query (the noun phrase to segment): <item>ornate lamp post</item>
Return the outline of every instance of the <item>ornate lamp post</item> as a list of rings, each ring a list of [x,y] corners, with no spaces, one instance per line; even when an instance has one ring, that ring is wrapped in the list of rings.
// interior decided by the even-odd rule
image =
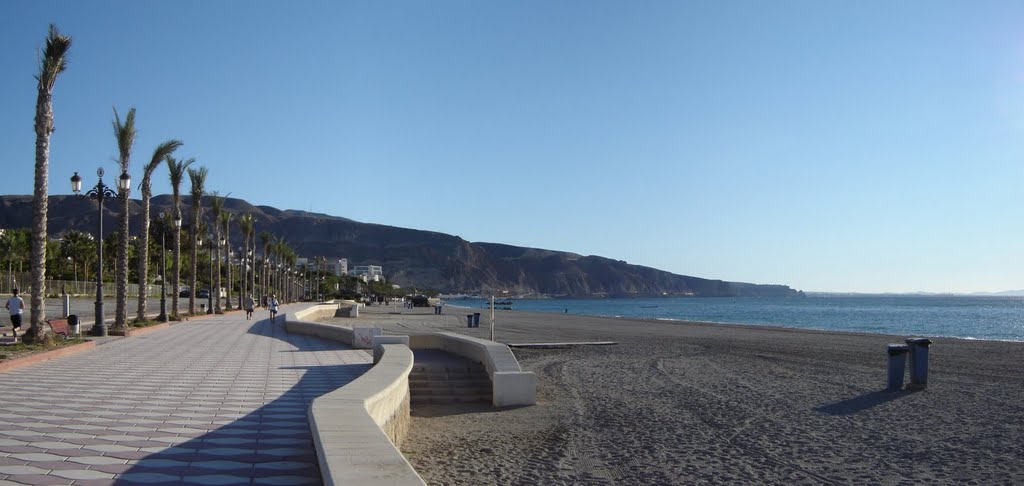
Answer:
[[[166,225],[167,217],[166,212],[161,212],[160,215],[161,252],[161,263],[160,267],[161,275],[161,288],[160,309],[160,313],[158,317],[158,321],[165,323],[169,321],[166,311],[166,279],[165,266],[166,254],[165,243]]]
[[[214,263],[213,252],[217,245],[216,239],[212,234],[208,236],[208,249],[210,265],[210,269],[209,273],[210,279],[208,298],[207,314],[214,314],[213,302],[214,284],[214,273],[213,269]],[[219,289],[217,289],[218,293]]]
[[[238,272],[239,278],[239,284],[238,307],[240,309],[242,308],[243,298],[243,294],[245,294],[246,279],[246,275],[244,265],[244,255],[242,247],[238,247],[237,249],[239,264],[239,268]]]
[[[107,329],[105,324],[103,307],[103,281],[102,277],[103,255],[103,206],[106,199],[117,198],[117,193],[103,183],[102,178],[105,172],[101,166],[96,172],[99,179],[95,187],[89,190],[85,194],[81,194],[82,184],[82,178],[75,172],[71,179],[72,190],[77,197],[93,199],[98,202],[97,257],[95,319],[91,334],[95,336],[107,336]],[[122,191],[130,190],[131,180],[127,172],[123,172],[118,179],[118,188]]]

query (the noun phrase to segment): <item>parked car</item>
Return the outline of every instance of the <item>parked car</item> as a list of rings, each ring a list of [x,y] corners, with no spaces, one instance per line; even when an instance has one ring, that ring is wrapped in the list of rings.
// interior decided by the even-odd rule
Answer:
[[[210,290],[208,289],[199,289],[196,294],[196,297],[200,299],[206,299],[210,298]]]
[[[179,297],[184,297],[186,298],[190,296],[190,290],[186,289],[179,291]]]

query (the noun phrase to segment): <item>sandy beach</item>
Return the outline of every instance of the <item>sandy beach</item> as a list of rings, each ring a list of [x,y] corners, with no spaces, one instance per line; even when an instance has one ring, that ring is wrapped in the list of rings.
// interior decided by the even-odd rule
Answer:
[[[909,336],[835,333],[749,326],[651,321],[497,310],[495,340],[504,343],[615,341],[618,345],[514,350],[524,370],[534,371],[538,378],[538,405],[497,411],[486,405],[415,405],[412,428],[402,451],[425,480],[431,485],[687,484],[1024,484],[1024,344],[935,338],[931,351],[929,386],[925,391],[886,392],[886,344]],[[356,319],[334,319],[344,325],[379,325],[389,333],[446,330],[484,338],[491,334],[486,312],[479,328],[465,328],[466,309],[446,308],[444,316],[433,315],[431,309],[369,307]]]

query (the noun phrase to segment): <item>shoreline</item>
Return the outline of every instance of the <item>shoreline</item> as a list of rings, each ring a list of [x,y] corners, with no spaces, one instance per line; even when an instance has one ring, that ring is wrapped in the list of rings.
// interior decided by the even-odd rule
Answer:
[[[787,331],[791,330],[856,335],[868,337],[873,336],[887,336],[898,337],[902,335],[882,332],[857,331],[816,327],[807,327],[789,326],[778,324],[759,324],[682,319],[658,317],[648,318],[644,317],[577,314],[568,314],[528,310],[518,310],[496,309],[495,312],[507,312],[527,314],[535,314],[543,316],[561,316],[565,315],[599,319],[608,319],[628,321],[634,321],[638,323],[659,322],[671,324],[694,325],[729,326],[756,329],[770,329],[782,331]],[[1024,344],[1024,339],[994,339],[931,334],[927,335],[916,335],[907,334],[906,337],[917,337],[940,338],[946,340],[958,340]],[[446,308],[466,309],[472,311],[474,308],[446,304]],[[485,316],[481,312],[481,327],[485,322]]]
[[[498,410],[486,405],[415,405],[412,411],[412,428],[402,451],[428,484],[808,484],[835,483],[906,484],[1024,483],[1024,425],[1015,419],[1024,415],[1024,345],[1012,342],[935,338],[930,353],[929,387],[922,391],[886,392],[886,344],[909,336],[704,323],[678,323],[518,311],[496,311],[495,339],[500,342],[617,341],[618,345],[512,350],[523,368],[538,375],[537,405]],[[359,318],[330,320],[347,325],[379,325],[388,333],[449,331],[486,339],[490,331],[484,315],[479,328],[465,328],[465,315],[433,315],[431,308],[404,309],[394,316],[387,307],[369,307]]]

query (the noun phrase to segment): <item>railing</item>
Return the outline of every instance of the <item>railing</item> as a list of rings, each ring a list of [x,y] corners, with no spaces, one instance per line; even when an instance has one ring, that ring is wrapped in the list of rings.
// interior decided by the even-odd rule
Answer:
[[[63,292],[73,296],[94,296],[96,292],[96,281],[45,279],[46,292],[48,297],[59,296]],[[28,272],[12,274],[9,279],[5,272],[0,281],[0,295],[9,295],[14,287],[17,287],[22,294],[28,294],[31,280]],[[148,284],[146,291],[147,297],[160,298],[160,284]],[[112,282],[104,282],[103,289],[105,295],[112,296],[116,294],[116,284]],[[127,287],[127,293],[129,297],[137,297],[139,293],[139,284],[130,282]],[[171,298],[172,288],[167,286],[167,297]]]

